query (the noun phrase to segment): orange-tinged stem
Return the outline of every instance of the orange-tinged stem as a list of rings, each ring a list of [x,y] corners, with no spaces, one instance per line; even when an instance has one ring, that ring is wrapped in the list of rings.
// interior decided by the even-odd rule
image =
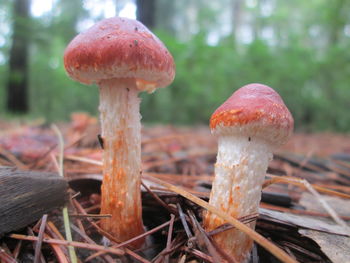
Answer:
[[[139,109],[140,100],[138,97],[138,91],[134,79],[112,79],[99,82],[100,90],[100,114],[104,149],[103,160],[103,180],[101,190],[101,214],[111,214],[111,218],[105,218],[101,220],[101,227],[122,242],[141,234],[144,232],[142,217],[142,211],[140,185],[141,159],[141,129]],[[143,244],[143,240],[138,240],[133,246],[138,247]]]
[[[217,208],[235,218],[246,216],[251,214],[258,213],[258,209],[261,196],[261,189],[269,161],[272,156],[270,145],[266,142],[254,137],[242,136],[237,135],[235,136],[219,136],[217,160],[215,166],[215,177],[210,197],[209,204]],[[233,229],[213,236],[216,243],[229,255],[239,262],[247,262],[253,245],[253,240],[247,235],[237,229]],[[211,231],[225,223],[223,219],[215,214],[211,213],[207,213],[204,220],[204,225],[207,231]],[[252,222],[247,225],[254,230],[256,222]]]
[[[290,256],[280,248],[275,245],[265,238],[241,222],[234,218],[229,215],[223,211],[211,205],[205,201],[176,186],[171,184],[164,181],[148,175],[143,175],[143,177],[148,179],[152,181],[165,187],[171,191],[175,192],[196,204],[204,208],[212,213],[217,215],[225,221],[229,223],[249,236],[260,245],[270,252],[277,258],[282,262],[289,263],[297,263],[297,261]]]

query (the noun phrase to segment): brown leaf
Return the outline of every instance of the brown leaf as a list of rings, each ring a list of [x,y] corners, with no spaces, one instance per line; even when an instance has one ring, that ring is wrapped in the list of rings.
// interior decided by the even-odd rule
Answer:
[[[332,262],[337,263],[342,263],[349,262],[350,258],[350,238],[345,236],[336,235],[322,232],[311,230],[306,230],[300,229],[299,233],[310,238],[316,242],[320,246],[322,251],[327,255]]]

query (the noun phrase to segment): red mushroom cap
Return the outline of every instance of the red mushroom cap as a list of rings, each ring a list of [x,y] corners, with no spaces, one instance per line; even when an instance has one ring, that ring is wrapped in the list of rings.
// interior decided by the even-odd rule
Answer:
[[[255,83],[244,86],[233,93],[212,115],[210,121],[210,127],[213,133],[220,135],[242,134],[251,137],[255,136],[260,138],[266,140],[276,146],[284,144],[293,132],[294,121],[290,112],[277,92],[265,85]]]
[[[173,81],[175,73],[175,67],[173,58],[167,49],[160,40],[141,23],[135,20],[125,18],[115,17],[100,21],[86,31],[80,34],[73,39],[67,47],[64,54],[64,62],[65,68],[71,78],[80,82],[87,84],[95,83],[105,79],[122,78],[134,78],[137,80],[139,89],[143,90],[152,86],[153,88],[164,87],[168,85]]]

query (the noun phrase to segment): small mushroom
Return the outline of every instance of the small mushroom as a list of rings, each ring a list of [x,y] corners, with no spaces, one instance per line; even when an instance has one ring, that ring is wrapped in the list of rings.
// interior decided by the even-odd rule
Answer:
[[[209,203],[236,218],[258,213],[258,209],[261,198],[262,186],[269,162],[272,158],[272,153],[275,148],[285,143],[292,134],[294,122],[291,114],[281,98],[272,88],[261,84],[249,84],[239,89],[212,114],[210,121],[211,132],[218,137],[218,152],[215,167],[215,178],[213,184]],[[234,228],[214,236],[214,240],[226,253],[240,262],[247,262],[252,246],[253,241],[245,234]],[[225,223],[222,219],[209,212],[205,215],[204,224],[206,230],[210,231]],[[250,227],[255,229],[255,222],[250,222]]]
[[[100,113],[101,129],[104,148],[103,161],[103,180],[101,190],[101,214],[110,214],[112,218],[105,218],[101,220],[101,227],[120,241],[124,241],[143,233],[142,211],[140,187],[141,159],[141,128],[139,108],[140,102],[137,94],[142,91],[152,92],[159,87],[165,87],[173,81],[175,73],[174,61],[170,53],[160,40],[141,23],[131,19],[115,17],[100,21],[86,31],[75,37],[66,48],[64,55],[64,62],[65,68],[71,78],[85,84],[98,84],[100,92]],[[142,240],[133,244],[137,247],[141,245]]]

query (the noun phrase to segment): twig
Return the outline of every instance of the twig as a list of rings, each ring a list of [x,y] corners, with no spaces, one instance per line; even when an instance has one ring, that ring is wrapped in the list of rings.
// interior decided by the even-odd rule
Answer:
[[[103,235],[112,241],[116,243],[122,243],[110,234],[102,229],[94,222],[89,218],[87,218],[87,219],[92,226],[102,235]],[[124,248],[126,253],[138,260],[145,263],[149,263],[150,262],[146,260],[129,249],[128,248]],[[85,211],[78,202],[74,199],[72,201],[75,206],[80,213],[85,214],[87,213]]]
[[[173,253],[174,251],[184,245],[186,240],[185,240],[183,235],[178,234],[173,240],[171,243],[170,248],[171,249],[164,248],[157,256],[152,259],[152,262],[157,263],[162,262],[162,257],[165,255]]]
[[[40,259],[39,262],[42,263],[46,263],[46,262],[41,252],[41,250],[39,250],[39,253],[38,251]],[[35,236],[34,232],[34,228],[32,228],[28,227],[27,230],[28,234],[32,236]],[[34,251],[36,248],[36,243],[38,242],[33,242],[32,244]],[[40,219],[37,224],[42,221]]]
[[[262,187],[262,188],[266,188],[268,186],[272,184],[279,183],[292,184],[300,187],[306,190],[306,186],[300,181],[303,180],[296,177],[288,176],[278,176],[270,174],[266,175],[273,178],[270,179],[265,181]],[[350,199],[350,195],[332,190],[319,186],[311,184],[312,187],[318,191],[322,193],[323,193],[336,196],[343,198]]]
[[[87,235],[77,227],[73,225],[71,225],[72,229],[77,233],[88,243],[96,245],[95,241],[93,240]],[[114,262],[114,261],[110,256],[110,255],[104,253],[106,252],[98,252],[96,253],[101,253],[101,256],[108,262]],[[89,262],[91,261],[87,258],[86,257],[85,262]]]
[[[143,165],[144,169],[146,170],[167,164],[172,164],[183,160],[187,160],[189,158],[194,158],[208,155],[210,153],[206,152],[202,152],[204,153],[189,154],[185,157],[174,157],[163,160],[159,160],[150,162],[145,162]]]
[[[255,241],[283,262],[288,263],[295,263],[297,262],[293,259],[285,252],[281,249],[253,230],[236,219],[230,216],[224,212],[201,199],[185,191],[180,188],[168,183],[153,177],[147,176],[148,179],[153,181],[169,189],[169,190],[177,193],[196,204],[202,207],[215,214],[224,220],[233,225],[238,229],[243,232],[249,236]]]
[[[177,213],[177,211],[176,210],[172,208],[161,199],[160,199],[158,195],[156,195],[153,191],[148,188],[146,184],[141,180],[141,183],[142,185],[151,196],[163,207],[170,213]]]
[[[17,261],[2,248],[0,246],[0,262],[3,263],[1,262],[6,263],[17,263]]]
[[[51,244],[61,245],[70,247],[69,246],[85,249],[91,250],[102,251],[120,256],[124,255],[125,254],[123,250],[114,248],[97,245],[84,243],[75,241],[71,241],[71,242],[65,240],[61,240],[48,238],[43,238],[43,242]],[[29,236],[18,234],[13,234],[9,235],[9,237],[14,239],[32,241],[38,241],[38,238],[33,236]]]
[[[145,259],[136,253],[131,250],[127,248],[125,248],[126,253],[127,253],[134,258],[143,263],[151,263],[151,262]]]
[[[329,205],[326,201],[313,187],[309,182],[304,179],[303,178],[302,182],[305,186],[316,198],[325,209],[331,216],[334,220],[336,222],[344,228],[348,233],[350,236],[350,229],[349,227],[344,220],[343,221],[331,206],[329,206]]]
[[[119,248],[120,248],[125,246],[131,243],[132,243],[137,240],[145,237],[156,232],[165,227],[169,225],[171,221],[168,221],[164,223],[142,234],[126,241],[119,244],[114,247]]]
[[[0,154],[4,155],[8,160],[18,168],[22,170],[26,170],[29,168],[24,164],[12,153],[4,148],[0,146]]]
[[[171,224],[171,220],[168,221],[144,233],[140,235],[126,241],[112,246],[114,248],[121,248],[126,246],[131,243],[132,243],[137,240],[154,233],[167,226],[170,224]],[[89,261],[98,256],[101,256],[103,252],[98,252],[90,256],[85,260],[88,261]]]
[[[44,162],[45,158],[57,147],[57,144],[53,144],[55,145],[50,146],[50,148],[45,152],[38,157],[36,159],[33,163],[29,165],[29,169],[33,169],[43,162]]]
[[[210,254],[214,262],[223,262],[222,257],[220,256],[215,248],[211,242],[211,241],[204,230],[199,223],[197,219],[192,211],[188,211],[189,216],[191,220],[195,230],[194,231],[197,241],[198,246],[201,248],[205,246]],[[235,263],[235,261],[230,258],[230,262],[234,262]]]
[[[327,213],[323,213],[306,210],[293,209],[289,208],[281,207],[274,205],[263,203],[261,203],[260,206],[261,208],[265,208],[271,210],[282,212],[284,212],[301,215],[305,215],[317,217],[322,217],[331,218],[331,216]],[[350,216],[340,216],[341,219],[348,221],[350,221]]]
[[[80,217],[75,217],[75,222],[77,225],[77,226],[82,233],[86,235],[86,231],[83,225],[82,221]],[[73,211],[71,212],[71,216],[73,212],[73,214],[78,214],[76,208],[73,204],[72,200],[76,198],[72,198],[74,197],[72,195],[69,201],[70,203],[70,207],[71,207]],[[79,192],[75,194],[73,195],[76,196],[80,195],[80,192]],[[73,225],[75,227],[72,223],[71,226],[73,229]]]
[[[109,214],[70,214],[71,217],[80,217],[87,218],[85,217],[94,218],[109,218],[112,216]]]
[[[209,236],[212,236],[223,232],[231,229],[236,228],[230,224],[226,223],[214,229],[209,232],[208,233]],[[254,214],[250,215],[238,218],[238,220],[245,224],[255,221],[258,217],[258,214]]]
[[[60,131],[56,125],[52,123],[52,128],[56,134],[58,138],[59,142],[59,173],[61,177],[64,177],[64,171],[63,173],[64,165],[63,167],[64,155],[64,143],[62,135]],[[66,238],[68,242],[72,242],[72,236],[70,227],[70,223],[67,206],[64,206],[62,210],[63,214],[64,225],[66,236]],[[68,247],[70,258],[72,263],[77,263],[77,257],[74,248],[71,246]]]
[[[205,262],[215,263],[219,261],[212,260],[214,259],[210,256],[205,254],[201,251],[197,250],[198,249],[189,248],[185,246],[180,250],[182,250],[191,254],[201,259],[207,261]]]
[[[68,263],[68,259],[67,259],[66,255],[68,255],[68,250],[66,247],[55,244],[49,244],[52,248],[54,253],[55,253],[57,260],[60,263]],[[59,231],[54,224],[50,221],[48,221],[47,224],[45,236],[45,238],[52,238],[56,239],[65,240],[61,233]]]
[[[46,226],[47,218],[47,214],[44,214],[42,218],[40,227],[38,235],[38,241],[36,243],[35,248],[35,252],[34,263],[39,263],[40,261],[41,252],[42,242],[44,235],[45,228]]]
[[[77,192],[70,197],[72,199],[78,198],[77,197],[81,196],[81,192]]]
[[[179,212],[180,219],[185,231],[188,238],[189,239],[193,237],[193,236],[187,223],[185,216],[185,214],[184,214],[182,209],[179,203],[176,204]]]
[[[81,157],[73,155],[65,155],[64,158],[70,160],[83,162],[96,165],[98,166],[102,166],[103,165],[102,161],[99,161],[84,157]]]
[[[58,239],[65,240],[63,236],[59,231],[52,221],[48,221],[47,225],[47,229],[49,233],[53,238]]]
[[[119,244],[122,241],[118,240],[110,234],[99,227],[91,218],[88,217],[86,218],[91,225],[102,235],[103,235],[112,241]],[[81,214],[86,214],[85,210],[84,209],[77,200],[73,199],[72,201],[74,205]]]
[[[13,252],[13,256],[15,260],[17,259],[21,249],[22,245],[22,240],[19,240],[18,243],[17,243],[15,248]]]
[[[324,199],[315,189],[316,187],[312,186],[307,180],[288,176],[278,177],[276,176],[264,183],[264,188],[266,184],[267,185],[271,185],[272,183],[281,182],[293,184],[306,189],[313,195],[315,196],[319,203],[320,203],[333,219],[336,222],[341,226],[342,226],[347,233],[350,234],[350,229],[348,225],[339,216],[334,210],[333,208],[328,205],[328,204]],[[319,190],[320,187],[316,188]],[[332,190],[327,190],[330,191]],[[345,195],[347,194],[342,194]]]
[[[168,233],[166,247],[167,250],[170,250],[172,237],[174,221],[175,216],[173,214],[169,215],[171,216],[169,228]],[[167,254],[164,258],[164,262],[167,263],[169,262],[169,254]]]

